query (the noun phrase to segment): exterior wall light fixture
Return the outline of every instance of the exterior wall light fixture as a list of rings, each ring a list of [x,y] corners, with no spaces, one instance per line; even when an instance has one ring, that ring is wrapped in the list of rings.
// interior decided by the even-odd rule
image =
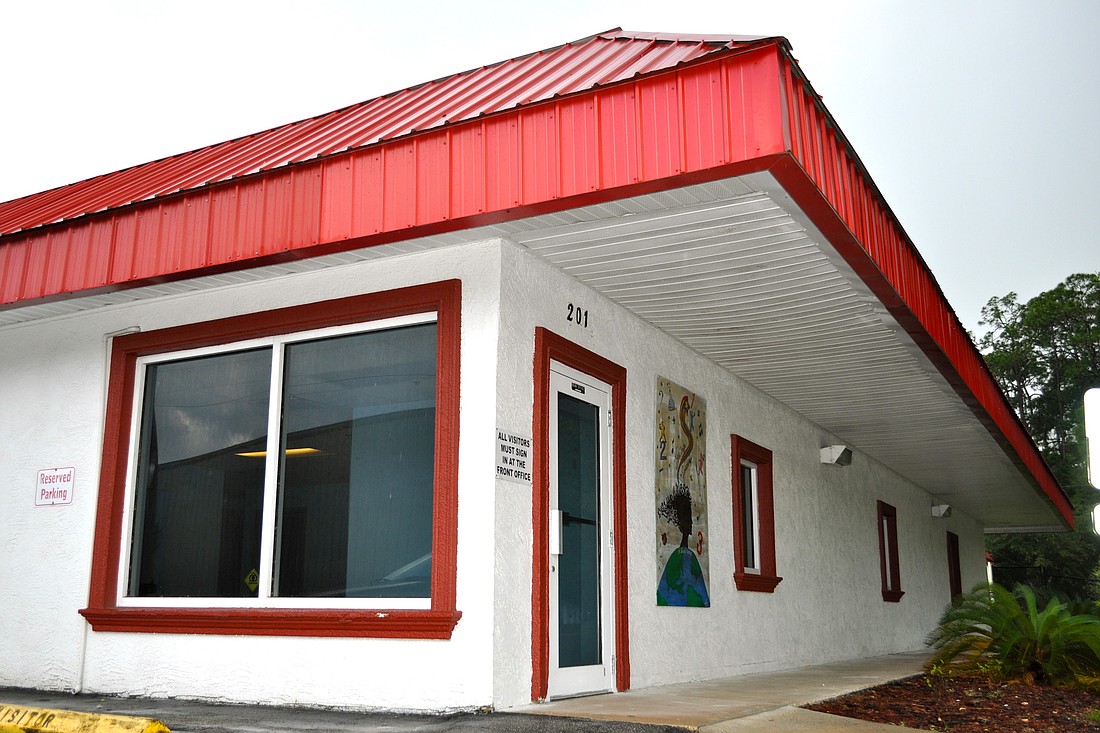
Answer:
[[[844,445],[831,445],[820,448],[820,463],[841,466],[847,466],[851,464],[852,458],[852,453],[851,449]]]

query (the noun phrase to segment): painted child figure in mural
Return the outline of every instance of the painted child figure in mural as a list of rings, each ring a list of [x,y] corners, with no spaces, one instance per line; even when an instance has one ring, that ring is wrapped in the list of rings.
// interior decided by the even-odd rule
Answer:
[[[680,546],[674,550],[666,565],[657,589],[657,602],[659,606],[678,606],[709,607],[710,603],[703,573],[696,555],[688,545],[692,530],[691,494],[686,484],[678,483],[662,503],[658,510],[661,516],[667,519],[678,528],[681,534]]]

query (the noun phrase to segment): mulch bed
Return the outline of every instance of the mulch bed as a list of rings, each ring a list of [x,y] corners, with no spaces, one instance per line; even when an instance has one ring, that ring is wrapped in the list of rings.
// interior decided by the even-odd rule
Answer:
[[[980,677],[958,675],[929,678],[922,676],[902,680],[807,706],[811,710],[881,723],[907,726],[914,729],[966,733],[1002,732],[1007,733],[1100,733],[1100,722],[1089,720],[1088,713],[1100,711],[1100,693],[1078,690],[1070,690],[1011,682],[999,682]]]

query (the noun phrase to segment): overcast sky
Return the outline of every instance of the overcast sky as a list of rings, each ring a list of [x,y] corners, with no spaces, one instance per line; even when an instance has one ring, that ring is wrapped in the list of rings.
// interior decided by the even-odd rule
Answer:
[[[1100,210],[1100,42],[1100,0],[831,0],[675,1],[523,0],[380,2],[361,0],[39,0],[0,3],[0,202],[301,119],[419,83],[619,27],[633,31],[782,35],[927,262],[966,327],[976,331],[981,306],[991,297],[1015,290],[1025,301],[1077,272],[1100,272],[1100,238],[1095,217]]]

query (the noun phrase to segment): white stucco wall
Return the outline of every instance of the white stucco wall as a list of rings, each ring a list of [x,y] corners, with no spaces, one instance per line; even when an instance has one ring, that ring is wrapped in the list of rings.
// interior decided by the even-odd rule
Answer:
[[[3,559],[0,563],[0,639],[0,686],[286,704],[422,710],[478,707],[492,703],[493,578],[484,559],[493,555],[492,523],[494,515],[492,439],[496,416],[492,396],[496,381],[499,245],[490,243],[422,253],[123,306],[0,329],[0,435],[0,480]],[[116,633],[92,632],[77,611],[87,605],[102,434],[108,333],[137,326],[145,330],[440,280],[462,278],[462,344],[457,607],[464,613],[450,641]],[[70,465],[76,468],[75,500],[69,506],[34,507],[33,492],[38,469]]]
[[[949,599],[946,530],[959,534],[964,589],[984,578],[984,545],[980,526],[957,512],[947,520],[930,517],[931,496],[857,450],[850,467],[822,466],[818,447],[842,441],[623,310],[525,251],[505,244],[502,270],[498,424],[530,434],[534,330],[541,325],[627,368],[627,491],[631,686],[635,688],[718,677],[919,648]],[[657,608],[656,587],[653,426],[656,377],[664,376],[706,398],[708,426],[707,459],[711,608]],[[502,706],[526,703],[530,695],[530,498],[513,484],[497,482],[497,605],[503,612],[496,627],[495,699]],[[772,450],[777,567],[783,580],[773,594],[737,591],[733,582],[730,434],[737,433]],[[898,603],[883,602],[880,587],[876,503],[880,499],[897,507],[903,599]],[[589,328],[581,328],[565,319],[569,302],[590,309]]]
[[[836,438],[516,246],[497,240],[110,308],[0,329],[0,435],[0,519],[3,553],[0,570],[0,685],[125,694],[360,708],[445,709],[528,703],[531,689],[531,487],[495,479],[494,428],[531,435],[533,330],[542,325],[627,368],[627,503],[632,687],[643,687],[916,648],[948,599],[945,529],[960,535],[965,588],[984,577],[981,529],[965,516],[931,519],[928,495],[857,450],[851,467],[835,468],[818,463],[818,447]],[[463,279],[463,299],[457,608],[464,613],[450,641],[93,633],[77,612],[87,601],[103,424],[108,334],[132,327],[151,329],[450,278]],[[652,396],[658,374],[698,392],[707,400],[711,609],[655,607]],[[777,571],[784,579],[774,594],[738,592],[733,585],[729,436],[733,432],[773,450]],[[884,603],[880,597],[875,499],[897,506],[904,597],[899,604]],[[62,466],[76,467],[75,501],[68,506],[34,507],[33,490],[37,470]],[[588,329],[565,321],[569,302],[590,309]]]

